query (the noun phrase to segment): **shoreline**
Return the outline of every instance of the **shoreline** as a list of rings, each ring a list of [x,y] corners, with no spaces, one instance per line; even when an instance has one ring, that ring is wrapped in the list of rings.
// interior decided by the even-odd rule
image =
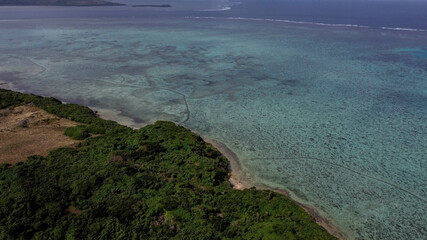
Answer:
[[[341,240],[348,239],[350,238],[331,220],[325,217],[321,216],[317,209],[302,203],[291,197],[290,193],[286,190],[276,189],[265,185],[253,184],[246,180],[241,171],[242,171],[240,163],[237,155],[223,143],[219,141],[205,136],[201,136],[205,142],[209,143],[219,151],[229,162],[229,181],[233,188],[238,190],[242,190],[247,189],[254,187],[259,190],[269,190],[285,195],[291,199],[301,207],[310,215],[312,216],[317,224],[323,227],[332,235],[336,237]]]
[[[296,199],[291,197],[290,192],[280,189],[276,189],[263,184],[255,184],[246,179],[242,170],[239,159],[236,153],[235,153],[223,143],[215,139],[204,136],[200,133],[188,128],[191,131],[201,136],[204,141],[217,149],[229,162],[228,171],[229,173],[228,180],[234,189],[241,190],[253,188],[260,190],[270,190],[284,195],[288,197],[298,205],[304,209],[307,213],[313,217],[316,223],[326,229],[327,232],[341,240],[350,239],[348,235],[343,232],[332,220],[322,216],[317,209],[302,203]],[[138,129],[153,123],[154,122],[144,123],[136,123],[132,118],[122,115],[121,111],[114,109],[100,108],[92,106],[88,106],[95,113],[97,117],[107,120],[115,121],[120,124],[134,129]],[[7,89],[18,91],[7,83],[0,82],[2,88],[5,84]],[[174,124],[180,125],[178,122]],[[63,103],[67,102],[61,101]]]
[[[120,124],[134,129],[138,129],[146,126],[153,123],[136,123],[132,118],[124,116],[121,111],[113,109],[101,108],[96,107],[92,106],[87,106],[91,109],[92,109],[97,116],[105,120],[109,120],[114,121]]]
[[[304,209],[307,213],[313,217],[316,223],[326,229],[327,232],[341,240],[349,239],[351,238],[340,229],[332,220],[322,216],[317,209],[301,202],[291,196],[290,192],[285,190],[277,189],[261,184],[254,184],[245,178],[239,159],[236,153],[235,153],[223,143],[215,139],[204,136],[200,133],[189,129],[193,132],[201,136],[204,141],[217,149],[229,162],[228,172],[229,172],[228,180],[234,189],[239,190],[249,189],[253,187],[259,190],[270,190],[284,195],[288,197],[298,205]],[[141,128],[152,123],[136,124],[132,118],[121,115],[121,111],[113,109],[98,108],[91,106],[89,108],[93,110],[97,115],[97,116],[106,120],[111,120],[123,125],[136,129]]]
[[[316,223],[324,228],[327,232],[341,240],[350,239],[348,235],[343,232],[332,220],[322,216],[317,209],[302,203],[296,199],[291,197],[290,192],[280,189],[276,189],[263,184],[255,184],[246,179],[242,170],[241,164],[236,153],[235,153],[223,143],[215,139],[204,136],[200,133],[188,128],[191,131],[199,135],[206,143],[210,144],[220,152],[229,162],[228,171],[228,180],[234,189],[239,190],[254,188],[258,190],[270,190],[284,195],[288,197],[298,205],[304,209],[307,213],[313,217]],[[117,122],[117,123],[134,129],[138,129],[153,123],[154,122],[144,123],[136,123],[132,118],[122,115],[122,112],[116,109],[100,108],[92,106],[88,106],[96,115],[96,116],[105,120],[109,120]],[[4,87],[5,84],[7,89],[22,92],[13,88],[10,83],[0,81],[0,86]],[[61,101],[64,105],[67,102]],[[182,125],[178,123],[174,123],[178,125]]]

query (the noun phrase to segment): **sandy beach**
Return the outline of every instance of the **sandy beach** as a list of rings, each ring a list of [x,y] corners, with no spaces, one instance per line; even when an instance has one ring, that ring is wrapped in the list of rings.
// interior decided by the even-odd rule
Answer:
[[[299,205],[308,213],[313,216],[316,222],[327,230],[331,234],[340,239],[352,239],[344,233],[333,221],[322,216],[317,209],[302,203],[296,199],[292,197],[288,191],[272,188],[265,185],[251,183],[250,180],[245,178],[241,168],[239,159],[236,153],[235,153],[223,143],[217,140],[204,136],[196,132],[194,133],[201,135],[204,141],[210,144],[218,150],[222,155],[228,159],[229,163],[229,181],[233,188],[239,190],[248,189],[254,187],[260,190],[271,190],[287,196],[294,200]],[[121,112],[113,109],[106,109],[93,107],[89,107],[101,118],[118,122],[118,123],[135,129],[143,127],[149,124],[136,124],[131,118],[121,115]]]
[[[239,190],[248,189],[254,187],[260,190],[271,190],[287,196],[291,197],[290,193],[284,190],[276,189],[260,184],[251,183],[249,179],[246,179],[242,170],[238,156],[222,142],[208,137],[202,136],[203,140],[217,149],[222,155],[228,159],[229,163],[229,181],[233,188]],[[332,222],[331,220],[321,216],[321,214],[314,208],[306,205],[298,201],[294,198],[291,198],[308,213],[313,216],[316,222],[317,223],[322,226],[331,234],[340,239],[349,239],[349,237],[340,230],[337,225]],[[121,115],[121,112],[113,109],[107,109],[90,107],[99,117],[108,120],[116,121],[120,124],[136,129],[146,126],[147,124],[139,124],[134,122],[131,118]]]
[[[89,106],[97,115],[99,117],[106,120],[110,120],[115,121],[121,124],[135,129],[144,127],[145,126],[149,124],[142,123],[138,123],[134,122],[131,118],[121,115],[123,114],[119,111],[114,109],[98,108],[91,106]]]
[[[240,190],[247,189],[253,187],[257,189],[266,190],[271,190],[287,196],[291,197],[288,191],[276,189],[263,185],[258,185],[252,184],[246,179],[243,176],[239,160],[237,155],[230,149],[224,144],[214,139],[202,136],[203,140],[208,143],[220,151],[222,155],[228,159],[229,163],[229,181],[234,189]],[[314,208],[303,204],[292,198],[295,202],[299,205],[308,213],[313,216],[316,222],[327,230],[331,234],[335,236],[340,239],[349,239],[349,237],[331,220],[321,216],[319,212]]]

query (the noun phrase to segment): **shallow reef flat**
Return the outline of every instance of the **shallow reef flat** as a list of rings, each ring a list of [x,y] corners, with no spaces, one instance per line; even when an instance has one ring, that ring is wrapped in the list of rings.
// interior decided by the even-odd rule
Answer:
[[[338,239],[315,223],[315,219],[289,198],[271,191],[252,189],[234,190],[228,181],[228,161],[221,153],[196,134],[172,122],[160,121],[139,129],[134,129],[100,118],[89,108],[73,104],[63,104],[56,99],[14,92],[0,88],[0,140],[5,139],[4,131],[21,149],[6,149],[2,145],[0,149],[13,152],[14,156],[0,156],[0,239],[7,239],[212,239],[308,239],[331,240]],[[29,117],[16,128],[16,122],[22,122],[22,117]],[[72,140],[80,140],[71,146],[66,147]],[[51,140],[46,141],[46,135],[50,135]],[[39,149],[32,147],[37,142]]]
[[[426,236],[427,188],[426,154],[427,116],[427,64],[424,56],[427,45],[427,33],[338,27],[314,26],[243,20],[201,19],[140,21],[125,19],[111,19],[81,24],[77,21],[60,20],[18,21],[0,24],[0,30],[5,33],[0,36],[0,79],[12,89],[53,96],[67,102],[77,103],[103,109],[113,109],[134,122],[135,126],[150,123],[160,119],[174,121],[203,135],[223,142],[238,155],[243,176],[248,182],[288,191],[292,197],[304,204],[315,208],[324,216],[332,219],[353,239],[421,239]],[[43,27],[33,31],[34,24]]]

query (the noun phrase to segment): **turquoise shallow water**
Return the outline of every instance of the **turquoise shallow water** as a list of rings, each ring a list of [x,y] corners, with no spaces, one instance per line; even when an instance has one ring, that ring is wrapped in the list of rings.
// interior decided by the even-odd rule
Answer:
[[[294,198],[319,210],[322,215],[332,219],[353,239],[424,239],[427,235],[427,80],[427,33],[289,24],[279,22],[214,19],[169,19],[161,20],[117,19],[82,21],[84,20],[58,20],[0,21],[0,81],[12,89],[57,97],[63,101],[78,103],[104,109],[113,109],[141,124],[161,119],[174,121],[226,144],[239,156],[243,175],[251,182],[289,191]]]

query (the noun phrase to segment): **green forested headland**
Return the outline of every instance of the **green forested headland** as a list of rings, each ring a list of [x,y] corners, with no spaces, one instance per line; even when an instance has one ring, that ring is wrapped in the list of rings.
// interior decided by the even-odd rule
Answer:
[[[89,108],[73,104],[63,104],[56,99],[24,94],[0,89],[0,108],[11,108],[24,104],[32,103],[52,114],[78,122],[83,125],[65,130],[68,136],[84,140],[75,148],[62,148],[52,151],[47,157],[33,156],[12,166],[5,164],[0,165],[0,239],[336,239],[315,222],[313,218],[286,196],[267,190],[234,190],[228,181],[228,161],[215,149],[189,130],[170,122],[159,121],[152,125],[136,130],[99,118]]]

